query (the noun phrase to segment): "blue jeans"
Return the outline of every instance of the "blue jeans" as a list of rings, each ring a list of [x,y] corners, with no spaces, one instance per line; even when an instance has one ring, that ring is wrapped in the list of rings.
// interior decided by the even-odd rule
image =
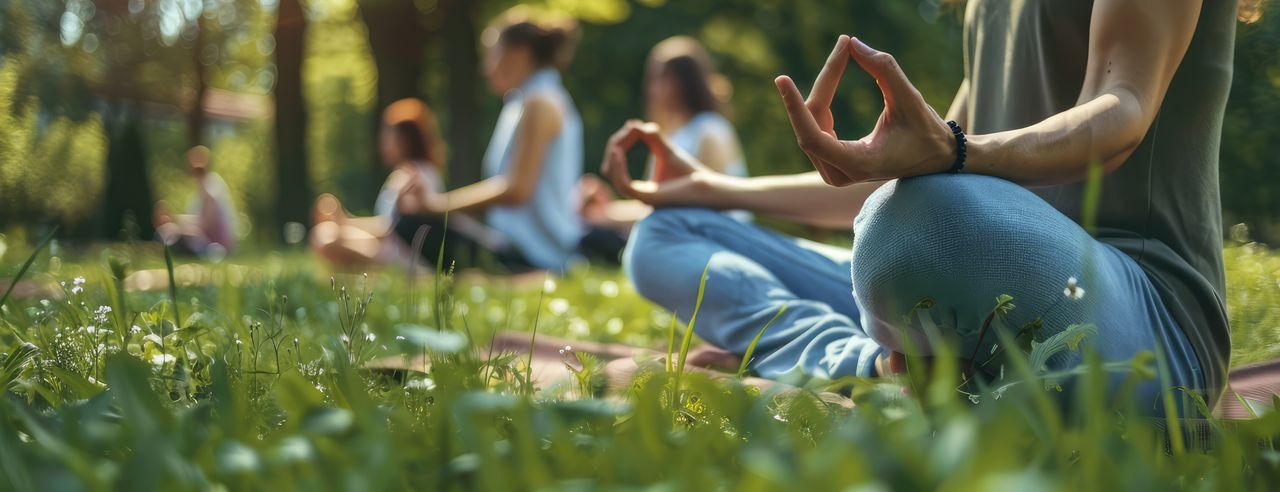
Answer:
[[[1143,383],[1137,396],[1152,401],[1165,385],[1203,388],[1198,361],[1183,332],[1170,316],[1146,275],[1132,258],[1099,241],[1033,193],[1009,181],[977,175],[934,175],[887,182],[869,198],[855,221],[853,252],[786,236],[703,209],[659,209],[636,226],[624,256],[624,268],[641,294],[686,320],[692,314],[703,267],[709,264],[706,292],[694,332],[706,341],[741,355],[764,324],[785,304],[788,309],[763,336],[749,365],[761,377],[778,378],[796,372],[810,377],[875,376],[875,359],[887,350],[902,351],[907,338],[926,356],[932,348],[918,318],[905,316],[923,299],[935,301],[927,314],[966,359],[975,352],[982,361],[999,341],[993,332],[978,336],[999,295],[1011,295],[1015,306],[1002,321],[1014,330],[1039,317],[1042,322],[1039,339],[1079,323],[1095,324],[1098,334],[1087,341],[1105,361],[1126,361],[1142,351],[1160,352],[1168,361],[1170,381]],[[1052,366],[1063,369],[1079,362],[1078,351],[1055,357]],[[1075,278],[1084,295],[1077,299],[1064,294],[1069,278]]]

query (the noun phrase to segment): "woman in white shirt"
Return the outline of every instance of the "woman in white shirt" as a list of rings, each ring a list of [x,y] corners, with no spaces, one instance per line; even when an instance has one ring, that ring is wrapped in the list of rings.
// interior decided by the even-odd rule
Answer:
[[[397,232],[409,237],[422,225],[439,232],[446,221],[452,234],[457,219],[482,215],[486,225],[494,232],[492,241],[470,241],[447,235],[428,239],[422,255],[431,261],[443,256],[443,267],[459,269],[477,267],[497,273],[516,273],[533,270],[565,271],[576,252],[583,233],[578,211],[577,181],[582,175],[582,122],[572,98],[562,82],[561,73],[571,60],[577,36],[577,24],[570,18],[536,15],[519,5],[499,16],[484,32],[482,40],[485,47],[484,76],[493,92],[505,100],[481,165],[483,180],[421,199],[415,206],[400,205],[404,216],[397,226]]]
[[[313,226],[309,240],[312,250],[340,268],[361,268],[376,264],[408,260],[412,238],[403,238],[394,233],[402,207],[412,207],[426,193],[441,193],[444,187],[440,172],[445,150],[434,114],[421,100],[404,98],[388,106],[384,111],[378,142],[380,155],[391,171],[375,201],[374,216],[360,217],[349,215],[336,196],[327,193],[320,196],[313,207]]]
[[[730,90],[728,82],[715,71],[710,55],[698,41],[688,36],[675,36],[658,43],[651,51],[646,62],[645,85],[647,118],[659,126],[669,142],[719,172],[744,178],[748,174],[740,143],[733,126],[725,116]],[[609,188],[597,176],[586,176],[579,182],[584,199],[582,214],[590,229],[581,246],[583,253],[593,258],[615,261],[624,246],[632,225],[649,214],[652,207],[634,200],[615,200]],[[658,168],[652,159],[645,175],[660,180],[664,170]],[[729,211],[730,215],[741,220],[750,220],[750,215],[740,211]]]
[[[196,182],[196,194],[189,203],[185,213],[176,213],[168,202],[162,200],[157,203],[153,211],[153,223],[159,238],[180,253],[187,253],[210,258],[219,259],[236,248],[237,238],[236,212],[228,186],[219,175],[211,170],[211,152],[207,147],[201,145],[190,148],[186,155],[188,175]]]

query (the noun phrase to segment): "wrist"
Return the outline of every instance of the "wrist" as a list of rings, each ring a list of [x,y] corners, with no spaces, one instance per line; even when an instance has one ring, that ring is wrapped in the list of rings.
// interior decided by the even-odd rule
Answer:
[[[947,163],[945,165],[945,172],[954,173],[964,171],[967,163],[968,149],[968,139],[962,127],[955,120],[949,120],[946,123],[950,141]]]

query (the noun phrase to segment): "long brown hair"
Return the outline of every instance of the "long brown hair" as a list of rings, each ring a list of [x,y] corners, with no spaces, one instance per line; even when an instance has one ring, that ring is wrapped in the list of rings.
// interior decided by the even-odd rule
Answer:
[[[727,80],[715,71],[713,62],[707,50],[695,39],[685,36],[675,36],[658,43],[650,52],[647,63],[646,78],[658,76],[669,77],[676,85],[682,106],[692,115],[705,111],[728,112],[728,101],[731,89]]]
[[[415,98],[407,98],[393,102],[383,111],[383,124],[393,131],[404,147],[405,157],[415,160],[427,161],[440,168],[445,166],[445,146],[440,134],[437,120],[434,114],[424,102]]]

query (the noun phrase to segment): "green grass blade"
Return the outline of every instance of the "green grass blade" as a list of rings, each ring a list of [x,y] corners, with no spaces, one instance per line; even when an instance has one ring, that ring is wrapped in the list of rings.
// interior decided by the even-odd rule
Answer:
[[[686,362],[687,356],[692,340],[697,316],[704,298],[707,276],[709,270],[710,262],[709,260],[701,275],[699,287],[694,310],[689,322],[681,344],[679,355],[679,362],[675,369],[675,374],[673,384],[672,404],[678,406],[679,402],[678,398],[680,389],[680,385]]]
[[[543,286],[539,296],[539,300],[531,333],[530,345],[526,370],[525,384],[527,385],[527,392],[529,396],[533,396],[534,392],[534,387],[532,377],[532,366],[536,344],[536,339],[541,311],[543,308],[546,289],[546,279],[544,279]]]
[[[171,250],[167,242],[164,246],[164,257],[169,283],[168,290],[174,313],[174,330],[181,329],[181,317],[179,312],[178,301],[176,291],[176,285],[173,260]]]
[[[673,369],[673,364],[672,357],[674,349],[675,339],[675,330],[677,314],[672,311],[668,332],[667,345],[664,359],[666,371],[670,373]]]
[[[1251,417],[1256,419],[1259,416],[1252,406],[1242,395],[1237,392],[1233,390],[1229,389],[1232,394],[1242,406],[1249,414]]]
[[[753,339],[743,354],[742,361],[737,373],[739,379],[743,378],[746,373],[748,364],[750,361],[759,342],[766,331],[787,309],[787,305],[783,304],[776,314],[766,323]]]
[[[0,308],[2,308],[19,282],[42,250],[50,243],[60,227],[56,224],[46,237],[40,242],[32,253],[27,259],[12,280],[2,297],[0,297]]]

